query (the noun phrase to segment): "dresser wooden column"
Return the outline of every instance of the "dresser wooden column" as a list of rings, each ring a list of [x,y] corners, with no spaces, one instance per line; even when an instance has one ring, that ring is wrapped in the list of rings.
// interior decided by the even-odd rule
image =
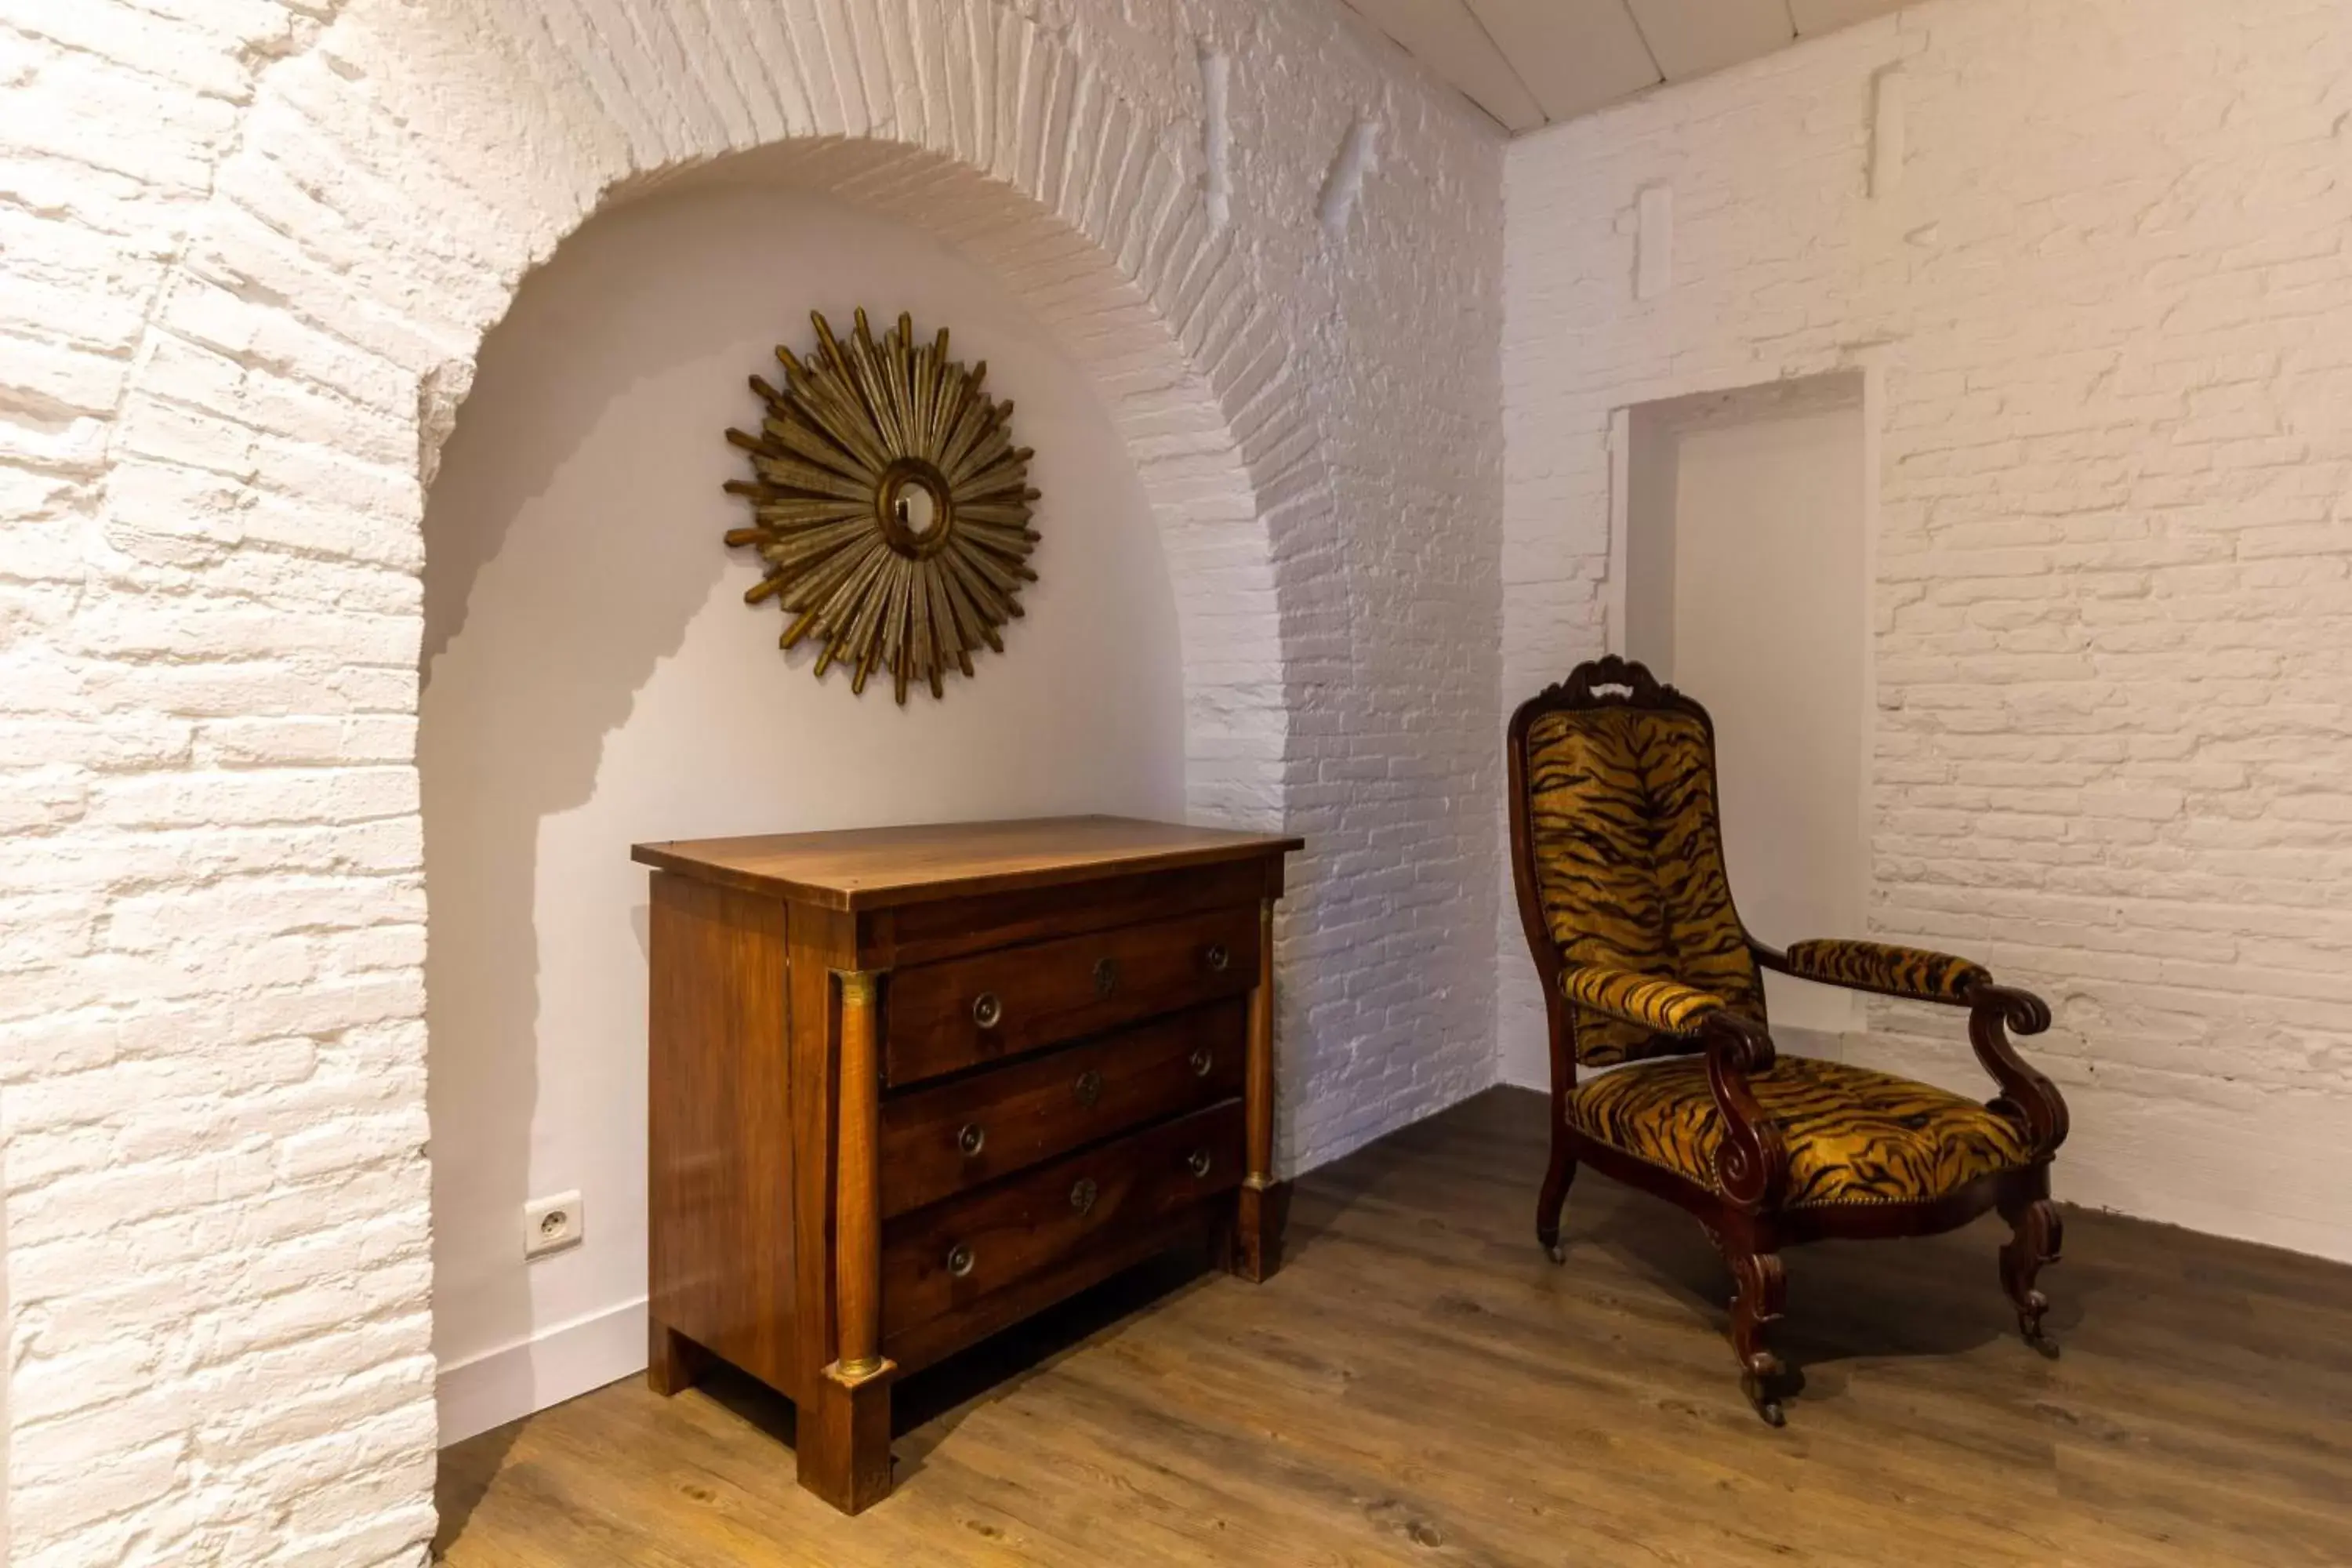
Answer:
[[[888,1385],[896,1366],[881,1354],[880,1250],[881,1236],[879,1152],[881,1079],[879,1046],[881,975],[872,970],[836,971],[837,990],[828,1054],[835,1064],[837,1107],[832,1163],[834,1231],[832,1297],[835,1306],[835,1352],[803,1411],[796,1436],[799,1482],[841,1510],[855,1514],[887,1495],[890,1488]]]
[[[1264,1282],[1279,1268],[1281,1235],[1286,1221],[1289,1185],[1274,1180],[1274,1110],[1275,1106],[1273,897],[1260,900],[1258,941],[1260,981],[1249,996],[1246,1085],[1248,1172],[1237,1194],[1236,1226],[1226,1264],[1231,1270],[1254,1282]]]
[[[739,1365],[795,1401],[798,1479],[834,1506],[853,1514],[887,1496],[893,1382],[1156,1252],[1190,1247],[1256,1281],[1276,1268],[1286,1190],[1274,1182],[1273,917],[1293,840],[1099,816],[636,846],[654,876],[649,1075],[651,1386],[675,1394],[714,1356]]]

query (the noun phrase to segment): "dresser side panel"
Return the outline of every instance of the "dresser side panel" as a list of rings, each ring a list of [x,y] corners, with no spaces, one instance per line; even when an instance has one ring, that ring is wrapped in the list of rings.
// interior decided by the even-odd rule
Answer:
[[[653,1318],[790,1394],[797,1388],[793,1352],[797,1229],[793,1207],[786,910],[783,903],[665,872],[653,876],[648,1082],[649,1130],[650,1308]]]

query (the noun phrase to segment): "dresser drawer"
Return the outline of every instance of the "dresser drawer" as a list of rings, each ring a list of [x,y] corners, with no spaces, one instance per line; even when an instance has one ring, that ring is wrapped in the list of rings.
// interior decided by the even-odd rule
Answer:
[[[1237,996],[1150,1021],[1085,1043],[889,1098],[881,1110],[882,1213],[894,1216],[1146,1122],[1205,1106],[1242,1093],[1246,1040],[1246,1002]]]
[[[1244,1114],[1242,1101],[1229,1100],[899,1217],[885,1226],[882,1265],[882,1325],[885,1339],[967,1308],[992,1292],[1049,1270],[1091,1246],[1116,1246],[1118,1238],[1201,1200],[1235,1187],[1243,1175]]]
[[[894,972],[887,989],[884,1064],[887,1081],[897,1087],[1050,1046],[1165,1012],[1246,992],[1258,979],[1258,910],[1246,904],[1181,918],[997,950]]]

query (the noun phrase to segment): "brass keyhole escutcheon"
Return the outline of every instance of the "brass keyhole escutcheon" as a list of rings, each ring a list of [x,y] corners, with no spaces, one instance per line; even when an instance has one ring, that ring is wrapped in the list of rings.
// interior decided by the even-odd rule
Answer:
[[[1089,1213],[1097,1200],[1098,1191],[1096,1182],[1090,1178],[1081,1178],[1071,1187],[1070,1201],[1072,1208],[1082,1215]]]
[[[1186,1166],[1195,1178],[1206,1176],[1212,1167],[1213,1159],[1210,1152],[1204,1148],[1193,1150],[1187,1158]]]
[[[1003,1005],[1000,998],[993,993],[982,993],[974,999],[971,1011],[974,1023],[982,1029],[995,1028],[1003,1019]]]
[[[1231,958],[1228,949],[1223,943],[1213,943],[1206,949],[1204,956],[1207,965],[1212,971],[1221,973],[1229,969]]]
[[[1189,1061],[1192,1072],[1198,1078],[1206,1078],[1212,1070],[1213,1060],[1211,1051],[1204,1047],[1194,1049],[1190,1055]]]
[[[1116,959],[1107,956],[1097,960],[1093,968],[1093,981],[1097,995],[1108,997],[1115,991],[1118,979],[1118,966]]]
[[[950,1247],[947,1258],[947,1267],[951,1276],[960,1279],[967,1277],[972,1272],[976,1260],[973,1251],[968,1245],[957,1244]]]
[[[1074,1091],[1080,1105],[1091,1108],[1098,1102],[1103,1086],[1103,1081],[1099,1071],[1089,1068],[1080,1074],[1075,1083]]]
[[[983,1128],[975,1122],[962,1126],[958,1136],[958,1147],[965,1157],[974,1157],[981,1153],[985,1144],[985,1132]]]

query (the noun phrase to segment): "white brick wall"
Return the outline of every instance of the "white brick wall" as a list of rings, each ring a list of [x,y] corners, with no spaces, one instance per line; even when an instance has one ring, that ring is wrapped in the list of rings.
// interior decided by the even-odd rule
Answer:
[[[2060,1195],[2344,1258],[2352,1250],[2352,22],[2341,5],[2289,0],[1934,0],[1888,18],[1516,143],[1507,160],[1505,706],[1601,647],[1612,407],[1861,363],[1885,376],[1876,578],[1873,931],[1976,954],[2053,1001],[2058,1023],[2038,1051],[2075,1107]],[[1979,1080],[1950,1014],[1874,1007],[1875,1059],[1961,1085]],[[1508,907],[1501,937],[1505,1070],[1539,1079],[1540,1000]],[[1635,300],[1633,216],[1640,190],[1673,188],[1672,286]],[[1869,184],[1874,76],[1893,70],[1906,153],[1874,199]]]
[[[611,191],[732,153],[926,223],[995,266],[1097,374],[1163,523],[1187,654],[1189,795],[1202,817],[1286,824],[1313,841],[1285,926],[1285,1162],[1307,1166],[1484,1084],[1490,1071],[1496,870],[1496,772],[1501,153],[1493,132],[1316,0],[16,0],[0,6],[0,1110],[6,1121],[11,1545],[18,1563],[364,1563],[421,1561],[434,1465],[419,952],[425,918],[413,755],[421,499],[481,337],[518,282]],[[1225,223],[1203,202],[1202,48],[1229,59]],[[1329,163],[1362,121],[1377,159],[1339,233],[1316,220]]]

